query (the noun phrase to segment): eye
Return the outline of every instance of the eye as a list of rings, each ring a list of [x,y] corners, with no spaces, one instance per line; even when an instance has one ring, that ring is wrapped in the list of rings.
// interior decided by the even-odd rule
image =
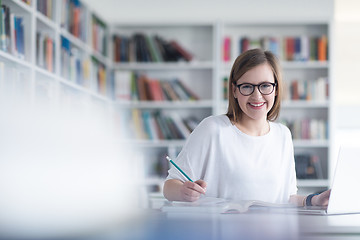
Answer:
[[[252,89],[254,87],[252,85],[248,84],[243,84],[242,86],[241,84],[241,89],[246,90]]]
[[[259,86],[264,89],[271,88],[272,88],[272,84],[270,83],[263,83]]]

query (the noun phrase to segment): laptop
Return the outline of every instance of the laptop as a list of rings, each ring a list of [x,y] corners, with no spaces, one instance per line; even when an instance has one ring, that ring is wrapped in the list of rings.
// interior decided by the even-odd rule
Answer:
[[[337,163],[331,188],[331,192],[328,207],[323,207],[315,206],[300,208],[298,209],[298,213],[303,214],[328,215],[337,214],[341,214],[360,213],[360,190],[358,186],[360,182],[360,146],[356,147],[342,146],[339,151]]]

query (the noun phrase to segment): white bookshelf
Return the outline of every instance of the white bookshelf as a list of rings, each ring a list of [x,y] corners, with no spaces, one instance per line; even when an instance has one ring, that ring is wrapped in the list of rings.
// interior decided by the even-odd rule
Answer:
[[[61,95],[61,88],[66,87],[74,89],[80,93],[102,100],[110,104],[110,95],[100,94],[95,90],[74,81],[70,81],[65,77],[61,75],[62,62],[60,57],[61,49],[61,37],[66,37],[73,46],[86,58],[94,57],[104,64],[108,68],[110,64],[108,57],[103,55],[92,49],[91,42],[91,36],[89,32],[85,41],[75,36],[61,26],[60,22],[62,5],[64,1],[52,1],[52,9],[53,14],[51,19],[37,10],[37,5],[38,1],[34,0],[29,5],[19,0],[3,0],[2,3],[10,8],[10,12],[18,16],[23,18],[24,32],[25,54],[23,58],[18,56],[12,52],[0,51],[0,60],[5,63],[5,66],[9,66],[16,65],[19,70],[26,68],[31,72],[26,75],[26,79],[32,83],[29,91],[36,97],[35,88],[37,79],[48,79],[49,83],[55,87],[60,93],[49,95],[60,97]],[[36,35],[38,31],[47,35],[53,40],[52,67],[52,72],[38,64],[39,57],[37,55],[38,47],[36,44]],[[89,17],[95,12],[91,12],[85,4],[81,2],[84,13]],[[86,27],[86,31],[90,31],[91,26],[89,21],[82,24]],[[93,72],[93,67],[89,66],[89,72]],[[54,92],[51,86],[49,91]],[[39,84],[44,87],[47,84]]]
[[[115,71],[130,71],[145,75],[152,79],[158,79],[162,81],[166,81],[176,78],[180,80],[201,98],[195,101],[123,101],[115,100],[115,108],[119,111],[126,112],[135,109],[143,111],[167,113],[177,112],[181,116],[195,116],[200,120],[215,113],[216,98],[214,95],[214,88],[216,85],[216,37],[216,24],[212,23],[144,23],[111,25],[110,37],[116,35],[130,37],[136,33],[142,33],[149,37],[157,35],[166,40],[166,41],[175,40],[184,48],[194,55],[194,59],[188,62],[184,61],[176,62],[113,62],[112,69]],[[157,140],[135,139],[125,141],[131,145],[136,146],[143,152],[144,160],[149,166],[145,167],[148,185],[158,185],[161,192],[164,176],[167,170],[168,164],[166,159],[164,159],[165,154],[173,158],[178,154],[185,142],[185,139],[165,139]],[[156,176],[156,172],[153,168],[159,168],[158,164],[162,165],[162,176]],[[114,48],[109,51],[114,54]],[[111,56],[112,61],[115,56]],[[155,182],[150,179],[156,179]]]
[[[107,56],[94,49],[91,34],[91,21],[93,13],[99,18],[96,12],[83,3],[84,10],[86,17],[86,39],[80,39],[61,26],[61,17],[62,1],[53,1],[54,12],[52,19],[37,11],[37,1],[33,0],[30,6],[19,0],[3,0],[2,3],[10,7],[14,13],[24,18],[25,38],[25,58],[20,58],[11,53],[0,51],[0,61],[10,68],[10,73],[15,74],[13,68],[23,72],[19,80],[27,83],[22,86],[28,94],[31,101],[35,101],[39,94],[52,101],[60,101],[64,98],[68,99],[71,94],[78,94],[82,96],[79,101],[92,101],[119,114],[137,109],[153,112],[176,112],[183,116],[195,116],[200,120],[210,115],[226,113],[227,101],[223,99],[223,77],[229,74],[234,57],[228,62],[224,62],[222,58],[222,41],[225,36],[231,36],[233,40],[245,35],[254,38],[265,36],[273,36],[278,37],[303,35],[308,36],[326,34],[331,45],[331,23],[324,21],[289,22],[285,24],[278,22],[179,22],[175,23],[155,22],[112,24],[105,22],[107,26],[105,33],[107,44]],[[294,139],[295,153],[304,153],[317,154],[321,160],[321,164],[325,178],[320,180],[299,180],[298,184],[299,188],[325,188],[329,186],[332,140],[332,122],[331,57],[329,61],[286,61],[281,59],[285,83],[295,78],[311,81],[320,77],[329,77],[329,98],[321,101],[315,100],[285,100],[282,104],[281,117],[301,118],[305,116],[324,119],[328,122],[328,139]],[[92,63],[93,57],[104,65],[107,76],[106,80],[110,84],[113,71],[132,71],[144,74],[152,78],[165,79],[179,78],[195,92],[201,98],[196,101],[121,101],[111,98],[113,89],[111,84],[106,85],[107,90],[105,94],[98,91],[93,77],[95,69]],[[157,34],[167,40],[174,39],[195,56],[191,62],[160,62],[154,63],[124,62],[114,62],[112,36],[117,35],[123,35],[130,36],[138,32],[150,35]],[[124,145],[135,146],[144,151],[144,158],[147,170],[153,166],[165,153],[174,159],[186,140],[154,140],[133,138],[125,140]],[[76,81],[71,81],[66,77],[62,76],[62,37],[66,38],[82,57],[89,62],[90,83],[85,85]],[[37,64],[36,47],[36,31],[44,32],[54,39],[53,71],[51,72]],[[152,181],[144,181],[151,185],[161,185],[163,178],[156,175],[153,168],[152,173],[146,176]],[[19,83],[11,83],[16,87]]]

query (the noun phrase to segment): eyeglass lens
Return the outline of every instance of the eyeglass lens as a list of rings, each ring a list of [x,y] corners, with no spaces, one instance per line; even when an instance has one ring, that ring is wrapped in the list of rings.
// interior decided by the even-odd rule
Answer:
[[[274,89],[274,85],[270,83],[261,83],[260,85],[246,84],[237,85],[241,94],[246,95],[251,95],[254,91],[255,87],[257,87],[261,94],[267,95],[272,93]]]

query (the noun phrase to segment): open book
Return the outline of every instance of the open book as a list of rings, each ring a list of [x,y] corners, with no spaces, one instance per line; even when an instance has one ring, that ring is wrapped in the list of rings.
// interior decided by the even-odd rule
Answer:
[[[250,207],[255,207],[278,208],[287,208],[291,207],[292,208],[296,206],[289,204],[282,204],[272,203],[256,200],[231,201],[225,199],[209,197],[204,197],[194,202],[180,202],[176,201],[168,202],[162,207],[162,211],[165,212],[202,213],[222,213],[226,214],[237,213],[243,213],[248,211]]]

